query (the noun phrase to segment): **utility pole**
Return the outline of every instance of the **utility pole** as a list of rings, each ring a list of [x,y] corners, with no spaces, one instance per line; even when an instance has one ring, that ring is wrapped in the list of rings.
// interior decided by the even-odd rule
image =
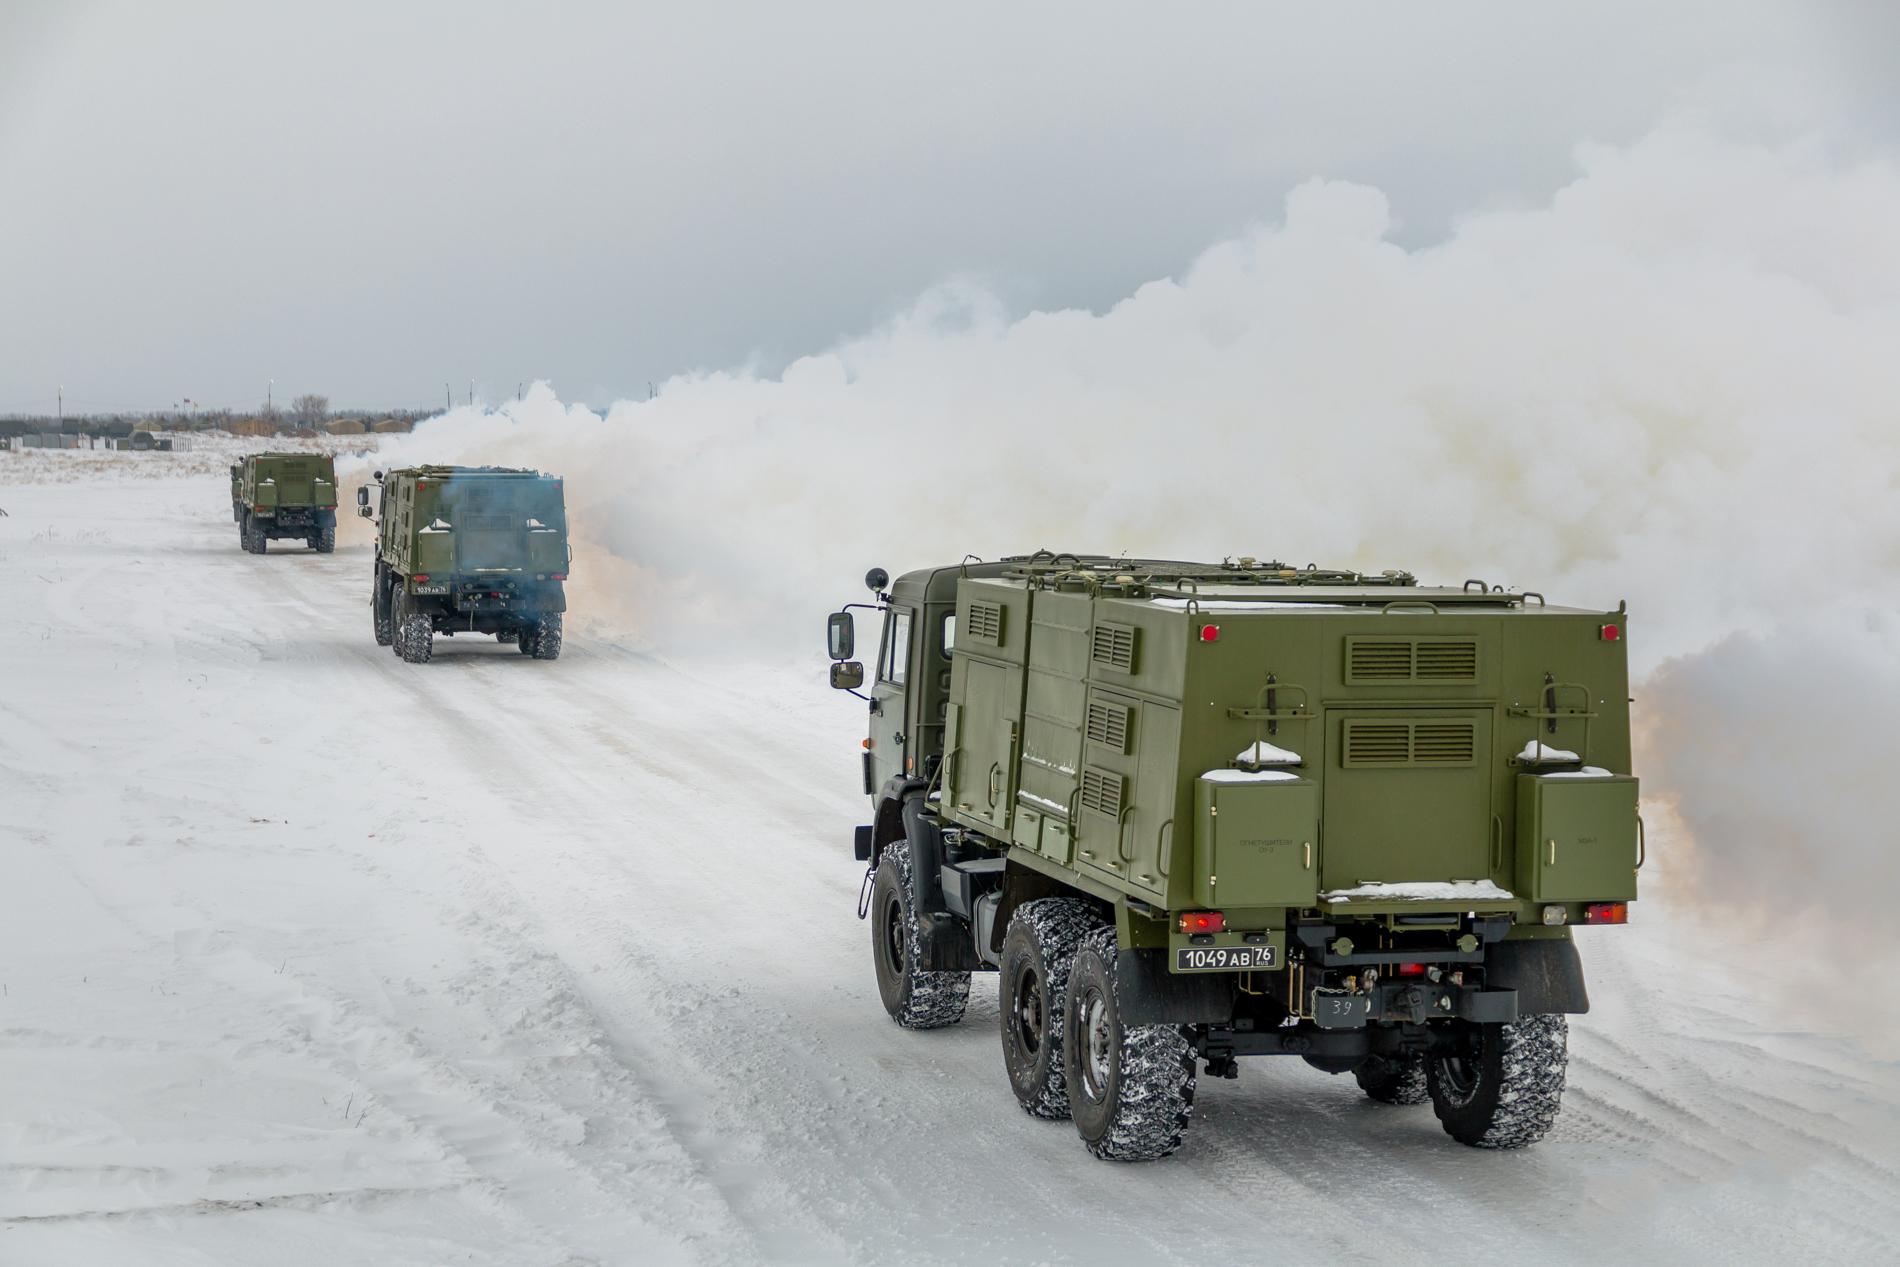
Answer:
[[[473,380],[469,381],[467,404],[472,407],[473,401],[473,391],[474,387]]]
[[[267,380],[267,415],[273,412],[274,408],[274,378]]]
[[[655,398],[657,393],[656,392],[654,383],[649,380],[649,401]]]
[[[59,428],[63,430],[63,383],[58,388],[58,398],[57,413]]]
[[[523,384],[518,381],[517,394],[517,399],[519,403],[523,398]]]
[[[445,381],[445,411],[452,411],[453,407],[451,390],[449,384]]]

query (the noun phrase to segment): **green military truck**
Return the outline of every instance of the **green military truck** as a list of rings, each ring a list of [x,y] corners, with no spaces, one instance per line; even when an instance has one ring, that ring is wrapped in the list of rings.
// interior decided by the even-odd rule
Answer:
[[[535,659],[553,660],[560,656],[566,581],[570,562],[562,479],[531,471],[491,467],[425,466],[376,473],[376,504],[367,485],[358,490],[359,514],[379,521],[372,591],[374,638],[409,663],[426,663],[432,658],[434,634],[488,633]]]
[[[1248,560],[1201,564],[1039,554],[867,579],[878,599],[834,613],[829,628],[832,685],[869,699],[863,771],[873,822],[857,830],[879,996],[896,1023],[921,1030],[961,1020],[974,971],[998,971],[1004,1064],[1021,1106],[1038,1118],[1071,1118],[1094,1155],[1120,1160],[1158,1159],[1179,1147],[1198,1076],[1234,1077],[1239,1056],[1296,1055],[1388,1104],[1433,1104],[1445,1131],[1465,1145],[1507,1149],[1534,1143],[1553,1125],[1564,1083],[1568,1016],[1589,1008],[1573,927],[1625,924],[1643,854],[1636,781],[1631,775],[1624,613],[1558,607],[1473,580],[1458,588],[1423,588],[1407,573],[1369,575]],[[872,685],[854,655],[853,607],[884,615]]]
[[[337,496],[333,457],[327,454],[304,452],[268,452],[248,455],[230,467],[233,516],[239,528],[241,546],[247,552],[264,554],[269,540],[289,538],[305,541],[313,550],[328,554],[335,549]]]

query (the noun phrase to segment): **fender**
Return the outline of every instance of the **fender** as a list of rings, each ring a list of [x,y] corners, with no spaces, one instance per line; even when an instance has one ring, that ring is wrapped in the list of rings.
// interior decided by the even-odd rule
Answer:
[[[911,777],[897,776],[887,780],[875,795],[872,850],[863,860],[874,865],[885,846],[906,836],[903,811],[906,800],[914,796],[920,801],[928,786],[925,780]]]
[[[1507,940],[1494,944],[1487,957],[1487,985],[1491,990],[1510,989],[1517,991],[1517,1015],[1521,1017],[1542,1013],[1584,1014],[1590,1009],[1580,956],[1573,940],[1566,938]]]

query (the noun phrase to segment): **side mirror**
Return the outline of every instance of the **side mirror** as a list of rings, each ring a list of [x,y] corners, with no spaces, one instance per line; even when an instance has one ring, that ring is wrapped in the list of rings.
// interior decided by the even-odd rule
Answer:
[[[367,508],[369,504],[369,490],[367,486],[360,486],[357,490],[357,500],[359,507]]]
[[[889,576],[885,569],[874,567],[866,574],[865,583],[874,594],[881,594],[889,582]]]
[[[374,514],[373,508],[365,504],[359,506],[357,513],[361,517],[366,519],[373,518]]]
[[[854,690],[862,686],[864,681],[864,671],[861,663],[854,661],[848,661],[832,664],[830,670],[830,684],[833,689]]]
[[[855,637],[854,620],[849,611],[837,611],[828,616],[827,629],[829,658],[835,662],[848,661],[853,654]]]

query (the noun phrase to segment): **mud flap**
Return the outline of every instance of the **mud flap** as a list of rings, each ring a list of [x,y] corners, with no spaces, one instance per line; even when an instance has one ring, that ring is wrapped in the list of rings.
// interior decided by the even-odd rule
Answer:
[[[1116,956],[1115,971],[1116,1006],[1123,1026],[1154,1024],[1225,1024],[1233,1018],[1235,977],[1221,973],[1171,973],[1167,970],[1166,951],[1155,949],[1121,949]]]
[[[1516,990],[1516,1012],[1520,1016],[1550,1013],[1584,1014],[1590,1009],[1580,957],[1574,942],[1566,938],[1509,940],[1492,945],[1487,958],[1487,986],[1492,990]]]

